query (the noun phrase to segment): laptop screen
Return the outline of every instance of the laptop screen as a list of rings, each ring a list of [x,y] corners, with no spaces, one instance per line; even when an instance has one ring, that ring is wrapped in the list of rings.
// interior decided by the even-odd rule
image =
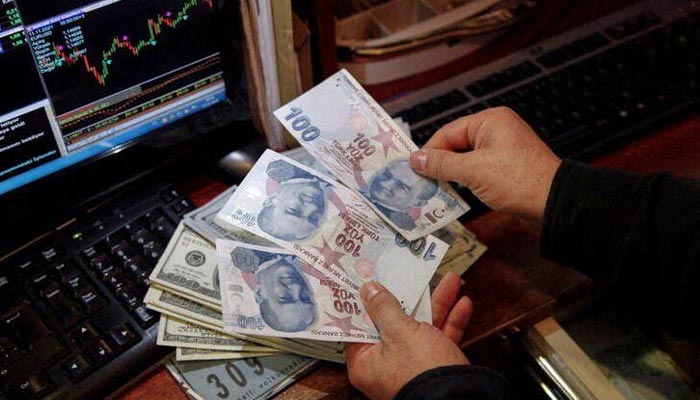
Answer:
[[[0,76],[3,82],[0,88],[0,195],[80,162],[118,149],[126,143],[198,112],[226,99],[222,60],[211,33],[215,8],[214,0],[107,0],[97,1],[63,0],[42,1],[26,0],[0,0]]]

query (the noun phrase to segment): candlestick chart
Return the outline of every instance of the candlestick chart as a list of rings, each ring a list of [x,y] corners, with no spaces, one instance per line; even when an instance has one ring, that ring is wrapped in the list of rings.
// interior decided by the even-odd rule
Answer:
[[[209,68],[193,68],[191,74],[186,73],[189,67],[217,53],[216,40],[210,31],[214,10],[213,0],[124,0],[115,2],[105,2],[104,6],[73,10],[59,17],[28,27],[27,36],[34,53],[38,68],[43,77],[57,114],[62,114],[116,95],[124,91],[130,91],[131,95],[142,91],[149,81],[162,79],[173,73],[183,79],[199,79],[221,66],[208,62]]]

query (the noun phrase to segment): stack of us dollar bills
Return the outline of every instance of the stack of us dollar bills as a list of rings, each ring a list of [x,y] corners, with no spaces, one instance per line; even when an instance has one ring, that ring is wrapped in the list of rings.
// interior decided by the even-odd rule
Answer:
[[[185,216],[150,277],[152,284],[145,299],[148,307],[161,313],[158,344],[176,347],[177,360],[228,360],[256,357],[281,357],[279,353],[291,353],[340,363],[344,362],[344,342],[379,342],[378,332],[366,314],[358,292],[364,282],[379,281],[398,298],[406,312],[419,320],[431,322],[430,287],[449,271],[463,274],[487,249],[456,219],[470,209],[449,184],[421,177],[411,170],[407,157],[417,148],[401,121],[392,120],[344,69],[277,111],[276,116],[303,146],[281,155],[268,149],[261,157],[240,185],[231,187],[206,204]]]

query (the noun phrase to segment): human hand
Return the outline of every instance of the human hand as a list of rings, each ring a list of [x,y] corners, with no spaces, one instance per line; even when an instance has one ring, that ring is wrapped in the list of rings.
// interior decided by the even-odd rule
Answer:
[[[505,211],[529,218],[539,219],[543,218],[546,202],[552,181],[561,161],[517,114],[508,108],[500,107],[490,109],[458,119],[441,127],[420,151],[413,153],[410,163],[417,173],[440,180],[457,182],[467,187],[483,202],[493,209]]]
[[[433,325],[415,320],[404,313],[395,297],[378,283],[372,282],[363,285],[360,292],[367,311],[379,331],[382,342],[377,344],[347,344],[346,353],[349,379],[351,383],[371,399],[392,399],[404,385],[421,373],[438,367],[470,364],[458,345],[471,318],[472,304],[468,297],[458,298],[461,280],[457,274],[451,272],[444,277],[432,295]]]

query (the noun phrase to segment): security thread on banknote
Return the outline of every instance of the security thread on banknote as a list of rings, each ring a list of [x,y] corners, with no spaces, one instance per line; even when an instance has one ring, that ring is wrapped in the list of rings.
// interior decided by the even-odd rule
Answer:
[[[296,139],[328,170],[340,181],[363,196],[374,210],[389,224],[410,241],[431,233],[453,221],[468,211],[469,207],[447,182],[440,182],[417,175],[411,168],[409,158],[418,148],[398,125],[346,70],[341,70],[301,96],[275,111],[275,116]]]
[[[222,301],[224,328],[234,333],[334,341],[361,342],[379,342],[379,335],[365,311],[359,296],[340,286],[292,253],[283,249],[258,246],[227,240],[217,240],[216,245],[219,258],[219,268],[220,280],[224,286]]]
[[[362,197],[336,181],[269,149],[260,158],[217,216],[221,221],[247,230],[291,251],[337,283],[357,293],[364,282],[377,280],[389,289],[399,300],[408,313],[412,311],[448,248],[445,243],[431,235],[408,241],[389,226],[370,208]]]

